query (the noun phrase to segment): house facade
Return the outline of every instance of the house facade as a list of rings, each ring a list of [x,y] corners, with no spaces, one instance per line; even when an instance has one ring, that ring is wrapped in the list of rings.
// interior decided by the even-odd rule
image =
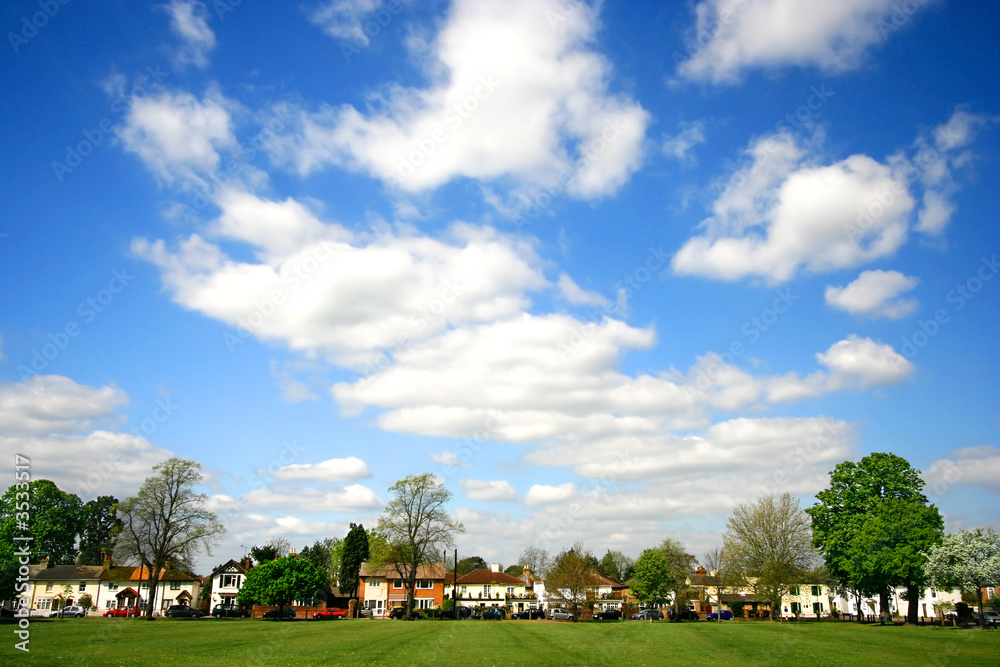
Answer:
[[[232,559],[220,566],[210,574],[211,580],[210,610],[219,604],[237,604],[236,598],[250,568],[250,559],[245,559],[242,563]]]
[[[403,575],[393,565],[374,566],[368,563],[362,563],[359,575],[359,600],[362,608],[370,611],[373,618],[385,618],[392,609],[403,607],[407,598]],[[445,563],[427,563],[419,565],[416,575],[417,579],[414,594],[414,609],[440,608],[444,598],[445,578]]]
[[[456,601],[458,605],[471,608],[480,608],[499,607],[513,613],[540,608],[540,604],[533,590],[529,590],[525,577],[515,577],[502,572],[498,563],[492,563],[490,569],[478,569],[458,578],[457,583]]]

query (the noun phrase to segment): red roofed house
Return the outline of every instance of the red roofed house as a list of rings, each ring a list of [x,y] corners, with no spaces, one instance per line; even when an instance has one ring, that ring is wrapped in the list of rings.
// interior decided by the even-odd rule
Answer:
[[[405,605],[406,593],[404,578],[393,565],[374,566],[363,562],[359,574],[360,581],[358,594],[362,608],[370,610],[372,616],[380,618],[386,617],[393,608],[400,608]],[[416,585],[414,592],[414,609],[440,608],[444,598],[445,567],[444,563],[426,563],[418,566]]]
[[[493,563],[490,569],[478,569],[458,578],[457,603],[464,607],[477,608],[500,607],[512,613],[539,608],[539,602],[533,591],[526,590],[526,580],[501,572],[499,564]]]

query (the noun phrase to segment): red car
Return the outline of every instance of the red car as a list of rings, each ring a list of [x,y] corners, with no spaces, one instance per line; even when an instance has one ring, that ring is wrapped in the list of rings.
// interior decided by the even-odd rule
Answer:
[[[314,613],[314,619],[340,619],[347,618],[348,613],[347,610],[340,608],[327,608],[327,609]]]
[[[138,617],[140,613],[139,609],[132,607],[125,607],[121,608],[109,609],[104,614],[105,617]]]

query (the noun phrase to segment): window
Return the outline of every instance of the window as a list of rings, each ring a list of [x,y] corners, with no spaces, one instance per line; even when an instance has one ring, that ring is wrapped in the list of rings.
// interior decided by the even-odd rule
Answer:
[[[512,585],[507,587],[507,596],[513,596],[515,592],[515,587]]]
[[[482,597],[486,598],[490,597],[492,588],[490,584],[484,584],[483,587],[483,593]]]
[[[236,599],[235,596],[220,596],[221,604],[226,604],[228,605],[235,604]]]
[[[46,585],[45,589],[47,592],[53,590],[53,582],[47,582]]]
[[[381,587],[382,583],[380,579],[376,578],[372,578],[367,581],[366,586],[376,588]]]
[[[818,615],[824,611],[823,603],[819,602],[814,602],[812,606],[813,606],[813,614]]]
[[[797,602],[792,602],[791,605],[791,612],[794,614],[800,614],[801,612],[801,604]]]
[[[817,597],[822,595],[821,590],[821,586],[817,585],[813,585],[812,587],[811,585],[811,595],[813,596],[817,596]]]
[[[117,604],[116,600],[106,600],[106,609],[112,609],[116,608],[116,604]]]
[[[78,590],[81,592],[85,591],[86,589],[86,582],[80,582]]]
[[[222,577],[221,587],[226,588],[239,588],[239,582],[238,575],[232,574],[224,574]]]
[[[118,590],[118,584],[114,582],[109,582],[108,585],[108,590],[111,591]]]
[[[430,580],[418,580],[416,584],[416,589],[433,589],[433,582]]]
[[[421,609],[428,609],[432,607],[434,603],[433,598],[417,598],[415,600],[416,608]]]
[[[141,582],[140,587],[142,589],[148,589],[149,587],[149,581],[147,580]]]
[[[468,591],[468,589],[467,585],[462,585],[460,589],[461,594],[465,595]]]
[[[789,589],[789,595],[793,596],[797,596],[800,594],[799,591],[799,587],[797,586],[791,586]]]
[[[393,589],[395,590],[399,590],[403,589],[403,581],[398,579],[393,581]]]
[[[179,581],[171,581],[170,584],[170,590],[178,590],[181,588],[180,583]]]
[[[934,598],[936,597],[936,593],[935,589],[932,588],[931,591],[931,597]]]
[[[36,601],[36,609],[41,610],[49,610],[51,607],[51,598],[42,598]]]

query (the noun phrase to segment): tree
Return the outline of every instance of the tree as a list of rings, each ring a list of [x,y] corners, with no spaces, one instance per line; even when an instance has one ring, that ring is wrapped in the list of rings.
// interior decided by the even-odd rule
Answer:
[[[325,586],[325,576],[315,565],[307,560],[290,556],[285,556],[264,563],[249,571],[237,596],[237,602],[242,606],[259,604],[279,607],[279,618],[283,619],[283,607],[291,604],[296,600],[312,599],[323,594]]]
[[[458,576],[463,576],[477,569],[488,569],[489,566],[484,559],[479,556],[472,556],[470,557],[464,558],[459,561],[456,569]]]
[[[81,530],[84,515],[82,502],[77,495],[61,491],[52,481],[40,479],[27,483],[27,489],[12,485],[0,498],[0,539],[4,545],[14,545],[13,536],[18,535],[30,535],[32,557],[37,559],[46,558],[53,564],[74,564],[77,554],[76,541]],[[17,512],[28,512],[26,530],[18,527]]]
[[[524,568],[520,565],[511,565],[504,569],[504,573],[516,577],[522,577]]]
[[[115,533],[121,529],[122,523],[117,514],[118,499],[112,496],[105,495],[87,502],[83,507],[82,530],[80,536],[80,553],[76,563],[83,565],[101,565],[105,555],[110,555],[113,550]]]
[[[673,577],[667,560],[662,551],[658,549],[645,549],[640,555],[634,566],[630,585],[630,589],[637,599],[644,605],[661,604],[667,600],[670,593],[674,589]]]
[[[323,574],[328,586],[334,586],[338,581],[338,574],[340,567],[340,559],[341,553],[340,544],[342,540],[338,538],[326,538],[321,540],[317,539],[312,546],[304,546],[300,552],[299,557],[310,562]]]
[[[289,555],[292,546],[287,538],[275,537],[270,540],[264,545],[259,547],[255,545],[250,550],[250,555],[254,562],[258,565]]]
[[[694,556],[688,553],[683,545],[679,541],[666,537],[657,548],[665,557],[668,568],[668,590],[674,591],[673,604],[676,610],[678,600],[686,589],[687,578],[692,571],[696,560]]]
[[[340,574],[338,582],[341,594],[352,598],[357,597],[360,583],[359,577],[361,565],[371,557],[368,535],[362,524],[351,523],[349,531],[344,540],[339,570]]]
[[[83,593],[77,602],[79,605],[85,609],[90,609],[93,605],[93,600],[92,596],[88,593]]]
[[[576,542],[573,547],[560,553],[555,557],[553,565],[546,577],[546,595],[558,601],[577,614],[588,600],[588,594],[592,589],[597,573],[592,563],[593,553],[580,542]]]
[[[212,547],[225,531],[215,515],[206,508],[207,496],[194,490],[202,480],[201,466],[196,462],[173,457],[153,467],[154,475],[146,478],[137,494],[119,504],[119,515],[123,524],[116,540],[116,551],[126,559],[138,559],[141,565],[149,568],[150,596],[146,610],[146,618],[151,620],[160,573],[171,559],[190,561],[203,550],[210,554]]]
[[[600,574],[618,583],[624,584],[631,575],[635,561],[620,551],[613,551],[609,549],[597,565],[597,569]]]
[[[896,585],[906,585],[909,602],[908,622],[917,622],[917,600],[924,583],[922,575],[923,553],[938,540],[943,529],[943,522],[937,510],[922,493],[924,483],[918,470],[913,469],[905,459],[890,453],[873,453],[857,463],[847,461],[837,465],[830,475],[830,487],[817,494],[817,503],[806,511],[812,518],[814,545],[822,551],[830,575],[844,588],[880,597],[880,610],[888,610],[890,589]]]
[[[977,594],[978,611],[981,617],[983,613],[982,588],[1000,583],[1000,534],[992,529],[985,530],[978,528],[973,530],[964,530],[944,536],[941,544],[932,547],[926,555],[927,559],[925,567],[926,574],[930,582],[939,587],[959,586],[964,590],[975,590]]]
[[[378,531],[384,535],[390,547],[387,557],[403,580],[406,592],[405,613],[412,617],[413,601],[418,567],[421,563],[432,562],[443,549],[454,544],[454,534],[464,532],[464,526],[449,516],[445,508],[452,495],[438,478],[428,472],[405,477],[388,488],[392,497],[379,518]]]
[[[770,601],[772,619],[780,613],[781,598],[788,592],[789,586],[804,577],[819,559],[813,547],[809,516],[800,509],[798,501],[786,493],[778,498],[771,496],[763,497],[755,503],[737,505],[728,521],[723,548],[733,566],[745,576],[755,593]]]
[[[552,559],[547,550],[540,547],[529,546],[525,548],[518,560],[519,564],[530,570],[533,575],[540,578],[544,578],[550,568],[552,563]]]
[[[719,614],[718,621],[722,621],[721,613],[723,605],[722,597],[732,590],[739,588],[742,582],[741,573],[735,570],[727,554],[724,550],[717,547],[703,556],[705,568],[708,574],[714,581],[717,594],[717,602]],[[737,614],[736,608],[730,605],[733,613]],[[742,603],[740,609],[740,616],[742,612]]]

